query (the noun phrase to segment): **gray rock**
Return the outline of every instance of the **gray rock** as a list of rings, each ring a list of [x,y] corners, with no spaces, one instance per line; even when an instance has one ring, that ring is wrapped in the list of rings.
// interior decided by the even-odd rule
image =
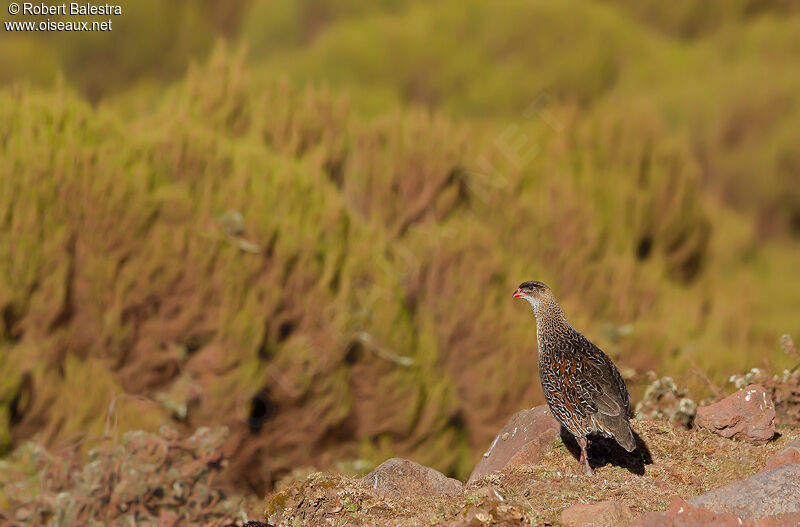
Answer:
[[[469,477],[468,484],[473,482],[488,474],[524,464],[532,464],[538,462],[551,447],[560,434],[560,426],[547,407],[543,405],[534,408],[520,411],[513,415],[497,435]]]
[[[785,513],[795,513],[800,512],[800,464],[794,463],[781,466],[755,475],[747,479],[713,490],[687,501],[692,505],[712,510],[717,513],[732,513],[746,519],[755,519]]]
[[[363,483],[379,494],[400,498],[408,496],[434,497],[439,496],[460,497],[463,493],[463,484],[459,481],[448,477],[434,469],[403,458],[391,458],[380,465],[362,479]]]

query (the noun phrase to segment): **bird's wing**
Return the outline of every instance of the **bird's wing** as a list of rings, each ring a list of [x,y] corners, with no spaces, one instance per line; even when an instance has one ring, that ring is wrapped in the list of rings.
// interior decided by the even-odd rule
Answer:
[[[636,447],[636,442],[628,421],[630,414],[630,399],[623,379],[609,357],[584,337],[580,336],[580,347],[577,351],[583,355],[582,364],[584,368],[583,375],[578,376],[577,387],[583,399],[591,403],[584,406],[593,413],[593,419],[601,432],[614,438],[622,447],[631,453]]]
[[[600,413],[610,416],[629,415],[629,395],[620,374],[609,358],[600,349],[583,337],[582,348],[587,352],[584,364],[585,368],[584,375],[580,377],[578,381],[579,389],[585,398],[592,401]]]

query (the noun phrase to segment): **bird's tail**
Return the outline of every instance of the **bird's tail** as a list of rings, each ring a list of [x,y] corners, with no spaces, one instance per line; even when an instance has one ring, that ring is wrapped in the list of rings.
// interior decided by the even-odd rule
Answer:
[[[603,423],[605,426],[611,433],[619,445],[626,449],[626,451],[631,452],[636,448],[636,444],[631,427],[627,419],[623,415],[613,416],[603,415]]]

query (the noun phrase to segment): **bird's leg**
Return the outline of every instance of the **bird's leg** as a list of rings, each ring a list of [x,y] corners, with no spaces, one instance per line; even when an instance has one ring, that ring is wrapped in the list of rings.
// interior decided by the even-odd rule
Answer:
[[[586,437],[578,438],[578,443],[581,449],[580,459],[579,462],[583,470],[586,475],[593,475],[594,473],[588,462],[587,445],[587,441]]]

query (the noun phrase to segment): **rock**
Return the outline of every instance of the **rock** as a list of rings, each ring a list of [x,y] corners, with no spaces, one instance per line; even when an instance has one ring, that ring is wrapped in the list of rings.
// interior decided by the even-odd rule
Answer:
[[[463,493],[463,484],[459,481],[448,477],[434,469],[406,459],[398,458],[391,458],[380,465],[362,479],[362,482],[381,495],[386,495],[398,498],[409,496],[434,497],[439,496],[460,497]]]
[[[709,525],[716,527],[797,527],[800,523],[800,513],[785,513],[753,520],[744,519],[734,514],[726,513],[719,514],[707,509],[694,506],[679,498],[674,498],[668,511],[646,513],[635,519],[629,527],[701,527]]]
[[[781,514],[757,520],[753,523],[753,527],[796,527],[800,525],[800,513],[789,513],[785,514]]]
[[[719,514],[704,508],[694,506],[679,498],[674,498],[668,510],[663,512],[650,512],[638,517],[631,523],[629,527],[701,527],[709,525],[716,527],[753,527],[752,523],[743,521],[739,516],[727,513]]]
[[[516,466],[538,462],[551,447],[553,442],[560,436],[560,425],[552,415],[546,405],[542,405],[531,409],[523,410],[514,414],[499,432],[488,449],[474,469],[468,480],[468,484],[473,482],[488,474]]]
[[[758,474],[747,479],[712,491],[687,501],[678,498],[674,499],[668,511],[647,513],[634,520],[630,527],[670,527],[675,526],[688,527],[710,525],[721,527],[779,527],[800,525],[800,464],[789,464]]]
[[[776,415],[774,406],[770,397],[761,385],[750,385],[718,402],[698,408],[695,423],[698,427],[706,429],[727,438],[735,437],[761,443],[771,440],[775,434],[774,420]]]
[[[623,504],[613,501],[605,501],[600,503],[590,504],[575,504],[569,507],[562,512],[560,518],[561,523],[569,527],[623,527],[628,525],[633,518],[633,513],[630,508]]]
[[[691,505],[707,508],[718,513],[730,513],[738,515],[746,519],[755,519],[787,513],[800,513],[800,464],[787,464],[755,475],[747,479],[711,491],[689,500]]]
[[[795,440],[769,458],[768,459],[764,471],[772,469],[782,465],[796,463],[800,463],[800,440]]]

